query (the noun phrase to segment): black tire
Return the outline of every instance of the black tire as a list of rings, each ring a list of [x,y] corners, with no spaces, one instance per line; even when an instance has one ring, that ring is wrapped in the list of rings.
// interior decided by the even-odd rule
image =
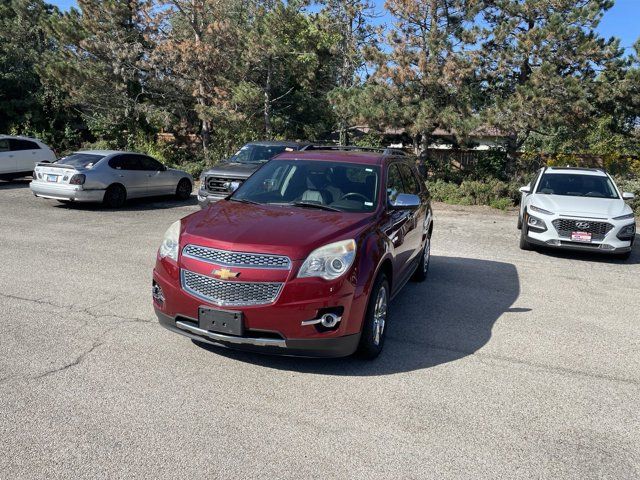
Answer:
[[[430,260],[430,252],[431,240],[430,235],[426,238],[426,242],[420,255],[420,261],[411,279],[416,282],[422,282],[427,279]]]
[[[108,187],[105,193],[103,201],[104,205],[109,208],[120,208],[124,205],[126,201],[127,195],[126,189],[121,184],[115,184]]]
[[[517,222],[517,228],[518,230],[522,230],[522,218],[519,214]]]
[[[520,231],[520,235],[519,248],[522,250],[529,251],[533,249],[531,243],[527,240],[526,236],[527,232],[527,228],[524,224]]]
[[[184,178],[179,181],[177,186],[175,195],[177,199],[182,200],[186,200],[190,198],[192,191],[192,184],[188,179]]]
[[[363,323],[361,336],[356,355],[364,359],[371,360],[377,357],[382,350],[386,333],[386,323],[388,311],[388,305],[390,294],[390,290],[389,283],[384,274],[380,274],[374,283],[370,296],[367,309]],[[380,292],[384,288],[384,312],[382,326],[376,319],[376,313],[378,304],[380,300]]]
[[[617,254],[617,258],[621,259],[622,260],[627,260],[631,257],[632,251],[628,251],[620,254]]]

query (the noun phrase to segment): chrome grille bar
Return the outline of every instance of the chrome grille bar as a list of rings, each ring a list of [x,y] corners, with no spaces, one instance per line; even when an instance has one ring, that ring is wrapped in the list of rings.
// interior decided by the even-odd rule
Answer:
[[[181,283],[184,290],[201,299],[219,306],[237,306],[260,305],[272,303],[276,300],[284,284],[276,282],[246,282],[224,281],[220,280],[183,269],[181,272]]]
[[[276,269],[289,270],[291,267],[291,260],[285,256],[266,254],[239,252],[230,251],[217,249],[190,244],[183,248],[183,255],[194,259],[223,266],[247,268]]]

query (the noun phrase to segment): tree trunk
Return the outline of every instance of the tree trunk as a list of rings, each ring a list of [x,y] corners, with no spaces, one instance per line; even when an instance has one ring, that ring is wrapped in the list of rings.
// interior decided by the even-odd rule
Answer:
[[[272,139],[271,110],[271,94],[272,72],[272,61],[270,57],[267,64],[267,74],[264,92],[264,109],[263,116],[264,114],[265,135],[267,139]]]

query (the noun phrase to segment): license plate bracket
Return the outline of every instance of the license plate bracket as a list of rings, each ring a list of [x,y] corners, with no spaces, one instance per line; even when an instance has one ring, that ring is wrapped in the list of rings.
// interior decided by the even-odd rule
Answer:
[[[242,311],[234,311],[215,309],[207,307],[199,307],[198,314],[199,328],[204,330],[236,336],[242,336],[244,333],[244,324]]]
[[[592,234],[588,232],[582,232],[576,231],[571,233],[571,240],[575,242],[590,243],[592,240]]]
[[[47,174],[47,181],[53,183],[57,183],[58,177],[57,175]]]

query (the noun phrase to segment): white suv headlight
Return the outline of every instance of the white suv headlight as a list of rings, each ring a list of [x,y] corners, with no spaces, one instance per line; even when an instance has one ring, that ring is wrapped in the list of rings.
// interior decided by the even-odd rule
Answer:
[[[352,239],[350,239],[329,244],[314,250],[303,263],[297,276],[300,278],[309,277],[319,277],[328,280],[336,279],[345,273],[354,262],[356,250],[356,242]]]
[[[615,220],[618,220],[633,219],[635,215],[633,214],[635,213],[631,213],[620,216],[612,218]]]
[[[169,257],[170,258],[177,262],[178,260],[179,239],[180,233],[181,221],[179,220],[171,225],[167,230],[159,249],[159,254],[161,258]]]

